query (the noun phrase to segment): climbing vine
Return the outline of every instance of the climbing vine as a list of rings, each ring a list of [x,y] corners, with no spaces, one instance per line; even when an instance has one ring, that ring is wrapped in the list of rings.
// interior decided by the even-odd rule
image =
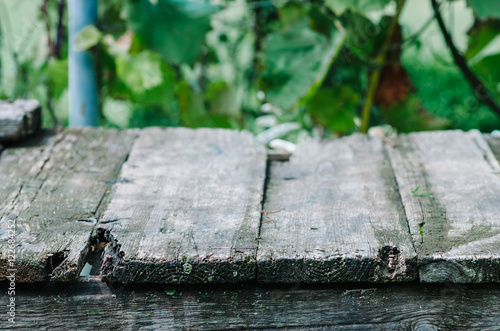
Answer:
[[[307,135],[338,136],[358,131],[367,132],[370,126],[388,124],[400,132],[456,127],[468,128],[451,115],[444,118],[425,108],[433,103],[421,93],[422,81],[404,62],[403,55],[409,48],[418,49],[425,41],[419,36],[433,24],[439,26],[451,55],[446,61],[463,81],[461,88],[469,99],[469,116],[484,117],[477,125],[486,130],[500,123],[498,116],[500,70],[496,64],[499,60],[500,4],[496,1],[468,0],[428,0],[434,15],[415,34],[408,34],[401,16],[408,0],[327,0],[321,1],[261,0],[206,1],[144,0],[126,1],[99,1],[99,23],[83,30],[78,37],[77,47],[91,51],[96,56],[101,106],[101,126],[138,127],[151,125],[244,128],[259,134],[262,144],[277,138],[298,141]],[[46,55],[41,62],[29,57],[21,61],[17,51],[11,48],[9,52],[15,60],[15,88],[8,89],[2,80],[2,94],[4,98],[34,97],[39,99],[50,116],[45,119],[45,126],[65,124],[64,114],[55,112],[54,107],[67,97],[66,0],[45,0],[40,3],[39,20],[44,28]],[[474,15],[474,21],[469,30],[465,50],[455,44],[445,17],[450,7],[462,1]],[[3,7],[0,46],[6,50],[7,12]]]

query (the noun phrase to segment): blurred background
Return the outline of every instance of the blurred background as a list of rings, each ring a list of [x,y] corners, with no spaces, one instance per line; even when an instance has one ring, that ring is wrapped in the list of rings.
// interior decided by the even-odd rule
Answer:
[[[244,0],[176,1],[168,0],[100,0],[98,6],[98,23],[85,28],[77,36],[76,47],[93,54],[97,76],[100,126],[124,128],[158,126],[216,127],[251,130],[264,145],[277,138],[297,143],[311,136],[336,137],[378,126],[397,132],[443,129],[478,129],[486,133],[500,128],[500,114],[485,104],[485,94],[464,77],[445,41],[430,0],[376,0],[272,1]],[[66,0],[0,0],[0,99],[36,98],[43,107],[43,127],[67,127],[69,114],[68,75],[68,13]],[[456,49],[488,92],[492,102],[500,104],[500,0],[447,0],[436,2]]]

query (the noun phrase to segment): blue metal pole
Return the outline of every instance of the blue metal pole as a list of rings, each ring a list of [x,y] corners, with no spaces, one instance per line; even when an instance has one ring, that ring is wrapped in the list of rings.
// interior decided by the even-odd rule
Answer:
[[[91,24],[96,25],[97,21],[97,0],[68,0],[69,16],[69,72],[70,126],[98,126],[98,105],[96,79],[96,75],[94,65],[94,60],[89,52],[85,51],[78,51],[74,50],[75,39],[77,34],[86,26]]]

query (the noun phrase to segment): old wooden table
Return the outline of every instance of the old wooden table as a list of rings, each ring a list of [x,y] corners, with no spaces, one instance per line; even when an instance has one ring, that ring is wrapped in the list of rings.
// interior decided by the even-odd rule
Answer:
[[[300,318],[283,312],[305,300],[314,300],[325,305],[310,309],[312,320],[302,325],[321,326],[320,317],[329,312],[332,296],[351,305],[373,304],[370,300],[411,296],[422,298],[424,288],[431,297],[443,293],[455,293],[461,306],[467,304],[453,284],[490,284],[468,292],[480,311],[480,300],[498,300],[500,272],[500,141],[476,132],[455,131],[416,133],[398,136],[393,147],[379,138],[356,135],[331,141],[311,141],[299,146],[288,161],[271,161],[249,133],[215,129],[155,128],[125,131],[87,128],[66,130],[58,134],[44,134],[26,142],[4,147],[0,158],[0,281],[14,274],[18,283],[78,283],[77,288],[97,288],[96,277],[111,284],[161,284],[205,287],[215,284],[254,284],[241,294],[242,314],[248,314],[257,304],[279,310],[286,316],[266,326],[299,326]],[[223,314],[239,297],[238,291],[231,298],[218,292],[218,298],[208,302],[219,307],[207,310],[196,303],[204,297],[191,291],[178,304],[194,306],[193,313]],[[484,324],[469,324],[487,327],[500,324],[499,306],[491,303],[484,308],[493,310],[470,316],[469,322],[480,317]],[[349,284],[353,290],[332,288],[301,292],[288,291],[293,284]],[[175,305],[167,292],[168,301],[149,301],[153,306],[171,309],[162,318],[176,324],[175,314],[188,314]],[[145,316],[134,318],[126,315],[122,319],[145,325],[154,330],[154,320]],[[47,315],[46,309],[38,307],[32,294],[24,294],[31,311]],[[147,296],[144,292],[122,310],[130,315]],[[250,315],[244,318],[224,319],[227,326],[242,327]],[[388,283],[406,283],[405,288],[379,287],[374,291],[364,288]],[[286,296],[289,303],[272,303],[275,293]],[[281,293],[269,290],[277,284],[290,284]],[[377,315],[384,309],[399,309],[391,303],[373,311]],[[73,304],[65,304],[64,314],[73,314]],[[436,289],[417,282],[446,284]],[[107,299],[95,304],[98,310],[105,309]],[[348,300],[354,293],[367,301]],[[417,315],[415,301],[406,307]],[[85,292],[80,290],[74,297],[77,302]],[[349,325],[369,321],[360,317]],[[369,317],[374,324],[379,315]],[[422,319],[409,319],[410,324]]]
[[[419,282],[487,283],[500,281],[500,167],[495,155],[499,142],[475,132],[454,131],[418,133],[399,136],[393,148],[378,138],[355,135],[327,142],[311,141],[299,147],[287,162],[268,162],[264,148],[257,146],[249,133],[225,130],[172,128],[149,128],[144,130],[68,129],[58,135],[45,135],[29,143],[8,147],[0,154],[0,214],[2,225],[0,232],[0,279],[5,280],[9,269],[16,269],[16,280],[23,282],[55,281],[72,282],[83,273],[101,275],[103,280],[127,283],[233,283],[256,280],[262,283]],[[16,254],[14,264],[8,253],[14,242]]]

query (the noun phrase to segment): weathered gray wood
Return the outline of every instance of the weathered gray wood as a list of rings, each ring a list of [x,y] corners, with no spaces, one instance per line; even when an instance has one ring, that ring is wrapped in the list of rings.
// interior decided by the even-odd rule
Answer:
[[[77,330],[209,330],[282,328],[286,329],[385,330],[498,330],[500,315],[500,291],[499,286],[486,288],[470,288],[450,284],[446,286],[418,286],[348,289],[341,288],[309,290],[305,289],[276,288],[212,289],[200,288],[195,290],[183,288],[129,289],[113,295],[102,283],[76,284],[72,289],[16,290],[16,324],[8,323],[5,315],[0,327],[16,330],[57,330],[70,328]],[[5,308],[7,296],[1,295],[0,302]]]
[[[50,155],[50,151],[55,141],[54,136],[44,136],[34,145],[8,149],[2,154],[0,154],[0,216],[7,212],[7,209],[12,207],[11,205],[17,195],[22,188],[24,184],[35,178]],[[1,230],[6,230],[6,227]]]
[[[202,129],[194,130],[181,128],[173,129],[152,128],[143,130],[120,174],[121,180],[114,186],[108,208],[99,222],[99,228],[111,229],[107,236],[111,243],[107,246],[101,272],[104,281],[170,283],[236,282],[255,278],[255,256],[266,162],[265,149],[256,147],[252,135],[244,132]]]
[[[489,145],[493,153],[498,161],[500,162],[500,138],[493,137],[490,135],[483,135],[484,139],[485,138]]]
[[[398,136],[396,148],[387,147],[398,183],[414,243],[419,257],[419,276],[421,282],[443,282],[448,281],[460,283],[500,282],[500,178],[500,166],[480,133],[476,131],[465,133],[461,131],[438,131]],[[416,187],[421,188],[415,192]]]
[[[37,100],[17,100],[13,102],[0,101],[0,142],[20,140],[35,133],[40,128],[41,120],[41,109]]]
[[[393,174],[381,140],[360,135],[356,135],[328,142],[312,141],[297,148],[288,163],[272,163],[267,191],[258,252],[259,282],[378,282],[411,281],[416,279],[416,255],[412,245]]]
[[[14,220],[4,216],[9,214],[12,209],[16,207],[16,203],[21,191],[27,192],[29,188],[39,184],[40,173],[50,156],[50,152],[55,144],[61,137],[45,136],[34,146],[28,146],[6,149],[0,156],[0,218],[2,226],[0,229],[0,280],[5,280],[7,276],[11,274],[11,270],[16,269],[18,265],[12,265],[12,261],[16,261],[18,257],[17,247],[10,246],[19,244],[17,235],[12,227],[15,226]],[[23,268],[14,273],[21,278],[25,277]],[[41,280],[38,276],[36,280]]]
[[[89,247],[89,239],[99,217],[98,208],[114,182],[136,136],[136,132],[98,129],[68,129],[51,140],[47,147],[7,149],[0,158],[0,177],[6,188],[2,193],[0,216],[2,224],[16,223],[15,241],[16,249],[16,280],[22,282],[35,282],[50,279],[56,281],[70,281],[75,279],[83,266]],[[0,238],[0,280],[6,279],[8,260],[7,249],[9,234],[3,226]]]

